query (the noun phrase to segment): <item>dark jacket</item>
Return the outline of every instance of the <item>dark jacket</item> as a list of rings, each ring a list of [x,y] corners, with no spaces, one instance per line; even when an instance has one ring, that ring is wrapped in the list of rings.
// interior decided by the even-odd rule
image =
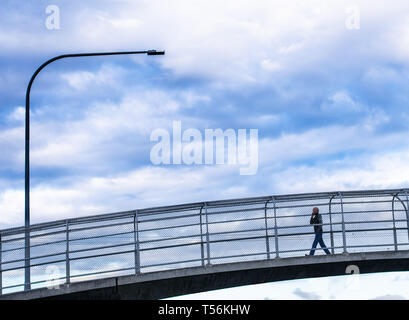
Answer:
[[[320,230],[322,230],[322,218],[320,214],[316,214],[318,215],[313,215],[310,220],[310,224],[314,225],[314,232],[316,232]]]

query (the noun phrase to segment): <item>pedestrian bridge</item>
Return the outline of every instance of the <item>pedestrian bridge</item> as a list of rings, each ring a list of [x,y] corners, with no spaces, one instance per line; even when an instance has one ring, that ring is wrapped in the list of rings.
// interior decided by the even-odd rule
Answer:
[[[24,227],[1,230],[0,255],[1,299],[36,299],[41,298],[64,299],[155,299],[236,286],[282,280],[339,275],[355,272],[365,273],[409,270],[409,238],[408,225],[409,189],[394,189],[283,195],[195,203],[68,219],[32,225],[28,231]],[[324,240],[332,255],[324,255],[319,248],[314,257],[306,256],[314,238],[313,228],[309,224],[312,207],[318,207],[323,218]],[[25,236],[30,238],[28,264],[25,258]],[[25,283],[25,268],[29,268],[30,274],[29,282]]]

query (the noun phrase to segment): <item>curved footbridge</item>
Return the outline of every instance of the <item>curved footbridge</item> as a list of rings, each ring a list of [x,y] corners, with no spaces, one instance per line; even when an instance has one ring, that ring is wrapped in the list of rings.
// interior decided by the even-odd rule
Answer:
[[[367,273],[409,270],[409,255],[408,210],[409,204],[408,189],[354,191],[272,196],[196,203],[77,218],[32,225],[28,233],[24,228],[14,228],[0,231],[1,236],[0,261],[2,299],[156,299],[231,287],[284,280],[343,275],[353,272]],[[309,251],[314,235],[309,220],[312,207],[318,207],[323,218],[324,240],[332,254],[326,256],[319,248],[314,256],[305,256]],[[24,241],[27,234],[30,238],[30,255],[28,265],[24,257]],[[25,284],[24,273],[27,264],[30,269],[30,282]]]

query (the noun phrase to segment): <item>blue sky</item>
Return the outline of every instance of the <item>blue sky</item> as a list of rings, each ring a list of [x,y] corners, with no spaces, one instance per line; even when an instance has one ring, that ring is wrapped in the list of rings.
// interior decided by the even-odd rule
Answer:
[[[24,224],[24,101],[26,85],[33,71],[46,59],[63,53],[155,49],[166,49],[165,57],[107,57],[64,60],[48,66],[37,78],[32,91],[32,130],[31,153],[32,177],[32,222],[176,203],[286,193],[362,189],[407,187],[409,178],[408,119],[407,110],[409,79],[409,4],[404,1],[330,1],[226,1],[222,3],[180,0],[174,1],[38,1],[4,0],[0,13],[0,171],[0,224],[2,228]],[[259,129],[259,169],[255,176],[240,176],[235,168],[227,165],[199,166],[155,166],[150,163],[149,152],[152,146],[148,136],[155,128],[170,128],[173,120],[181,120],[183,128]],[[46,6],[56,4],[60,10],[60,30],[46,29]],[[360,10],[360,29],[351,29],[345,27],[351,5]]]

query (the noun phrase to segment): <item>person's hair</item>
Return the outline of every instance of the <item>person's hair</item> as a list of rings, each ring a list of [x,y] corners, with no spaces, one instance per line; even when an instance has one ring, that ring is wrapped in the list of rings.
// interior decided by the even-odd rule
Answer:
[[[313,210],[313,212],[315,208],[316,209],[318,214],[319,212],[319,208],[318,207],[314,207]]]

